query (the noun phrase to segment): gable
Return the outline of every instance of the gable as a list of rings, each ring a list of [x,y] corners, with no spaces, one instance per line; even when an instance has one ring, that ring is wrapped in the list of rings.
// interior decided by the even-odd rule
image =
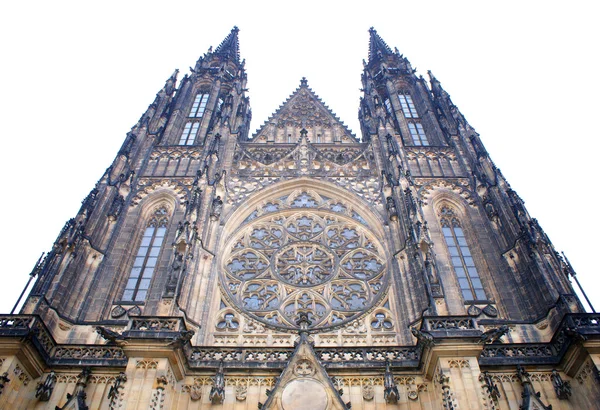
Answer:
[[[308,334],[301,331],[299,343],[293,355],[272,390],[268,392],[268,400],[260,408],[267,410],[283,409],[310,410],[346,410],[350,408],[341,400],[340,393],[335,387],[325,369],[318,360],[308,340]]]
[[[300,130],[306,129],[308,140],[312,143],[355,143],[359,141],[342,121],[336,116],[308,86],[307,81],[303,78],[300,85],[294,92],[262,126],[253,136],[253,142],[266,143],[297,143],[300,137]]]

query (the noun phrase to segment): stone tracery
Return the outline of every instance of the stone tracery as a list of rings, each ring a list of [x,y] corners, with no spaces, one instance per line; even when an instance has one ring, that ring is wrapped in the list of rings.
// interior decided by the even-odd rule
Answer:
[[[385,292],[387,280],[384,250],[363,219],[352,218],[351,207],[343,201],[328,199],[308,190],[295,192],[284,198],[267,202],[245,219],[242,227],[230,239],[223,262],[222,287],[232,304],[254,319],[277,328],[290,329],[296,328],[296,319],[300,313],[307,313],[314,328],[336,327],[356,319],[374,306]]]

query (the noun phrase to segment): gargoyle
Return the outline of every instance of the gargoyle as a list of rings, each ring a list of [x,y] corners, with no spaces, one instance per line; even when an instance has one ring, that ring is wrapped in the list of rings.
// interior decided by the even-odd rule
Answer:
[[[587,340],[586,336],[582,335],[576,326],[569,326],[564,329],[565,336],[566,335],[575,343],[582,343]]]
[[[168,345],[177,348],[182,347],[183,345],[191,340],[195,333],[193,330],[184,330],[179,332],[179,335],[174,338],[173,339]]]
[[[505,335],[510,332],[510,327],[503,325],[498,328],[491,329],[483,333],[481,336],[479,343],[484,344],[498,344],[502,343],[501,338]]]
[[[429,332],[425,331],[418,330],[417,328],[413,327],[411,327],[411,333],[417,338],[418,342],[422,343],[426,346],[433,346],[435,343],[434,338]]]
[[[116,345],[125,341],[125,337],[119,333],[118,333],[107,328],[102,326],[97,326],[96,331],[101,337],[107,341],[107,344],[112,345]]]

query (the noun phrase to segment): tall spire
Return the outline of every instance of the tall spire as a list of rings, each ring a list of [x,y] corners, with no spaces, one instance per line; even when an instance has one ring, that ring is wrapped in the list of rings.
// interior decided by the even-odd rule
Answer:
[[[216,49],[214,54],[218,54],[223,55],[232,59],[238,63],[240,63],[240,58],[239,43],[238,34],[239,30],[237,26],[234,26],[230,33],[228,35]]]
[[[391,49],[379,35],[378,35],[376,30],[372,26],[369,30],[370,35],[369,50],[369,62],[373,61],[381,54],[392,55],[393,53]]]

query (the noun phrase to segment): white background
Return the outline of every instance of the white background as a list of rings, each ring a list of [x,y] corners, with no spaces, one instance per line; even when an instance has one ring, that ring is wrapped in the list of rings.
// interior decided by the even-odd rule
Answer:
[[[181,69],[180,78],[211,45],[216,47],[235,25],[239,26],[242,58],[246,58],[253,118],[252,133],[296,89],[302,76],[307,76],[310,86],[355,133],[360,133],[357,117],[362,59],[367,58],[369,26],[374,26],[390,47],[397,47],[424,76],[430,68],[480,135],[493,160],[524,200],[531,215],[537,218],[559,251],[565,251],[596,308],[600,308],[600,281],[596,264],[598,229],[598,118],[600,87],[597,77],[600,73],[598,7],[596,2],[507,1],[494,3],[475,1],[347,2],[325,1],[270,2],[250,1],[157,2],[145,1],[61,2],[55,1],[3,2],[0,6],[0,119],[1,157],[0,312],[9,312],[41,251],[48,251],[65,221],[76,214],[81,202],[113,160],[128,130],[133,126],[175,68]]]

